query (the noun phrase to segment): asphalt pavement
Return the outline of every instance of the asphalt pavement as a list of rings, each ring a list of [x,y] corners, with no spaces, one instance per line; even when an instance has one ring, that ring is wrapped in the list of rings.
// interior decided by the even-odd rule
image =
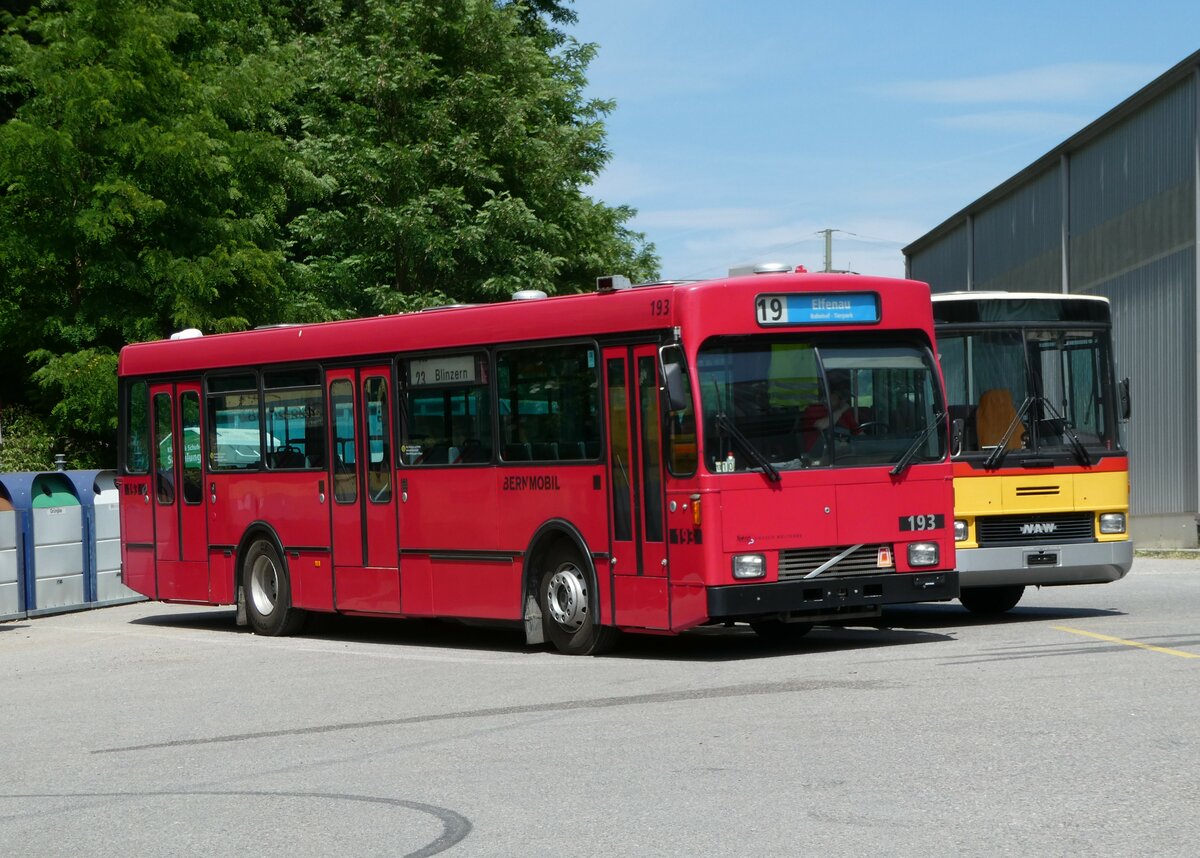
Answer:
[[[1196,855],[1200,834],[1200,558],[1138,557],[1128,578],[1114,584],[1029,591],[1016,609],[1001,620],[979,621],[953,602],[888,609],[881,627],[817,628],[796,651],[773,650],[746,629],[707,629],[677,637],[626,637],[612,656],[576,658],[524,647],[521,632],[443,622],[326,618],[298,638],[261,638],[235,626],[232,609],[141,603],[0,624],[0,855],[208,855],[687,856]]]

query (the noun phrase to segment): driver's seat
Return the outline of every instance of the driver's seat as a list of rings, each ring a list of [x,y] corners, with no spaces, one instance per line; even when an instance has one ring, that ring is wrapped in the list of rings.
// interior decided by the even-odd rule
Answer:
[[[1016,418],[1017,412],[1013,404],[1010,391],[1006,388],[996,388],[983,392],[976,414],[976,428],[979,444],[986,447],[993,447],[1000,444],[1006,431]],[[1018,425],[1013,431],[1005,445],[1005,449],[1017,449],[1024,446],[1025,431],[1023,426]]]

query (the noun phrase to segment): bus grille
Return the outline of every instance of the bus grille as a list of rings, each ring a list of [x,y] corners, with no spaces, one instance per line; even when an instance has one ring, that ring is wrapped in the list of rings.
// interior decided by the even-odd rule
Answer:
[[[1064,514],[1022,515],[981,517],[976,519],[977,539],[981,547],[1072,542],[1094,542],[1093,514],[1089,513]]]
[[[778,577],[782,581],[802,579],[812,571],[847,549],[849,545],[786,550],[780,551]],[[879,549],[884,546],[878,544],[870,545],[864,544],[818,576],[822,579],[894,572],[895,566],[881,568],[878,564]],[[887,546],[889,555],[893,553],[891,546]]]

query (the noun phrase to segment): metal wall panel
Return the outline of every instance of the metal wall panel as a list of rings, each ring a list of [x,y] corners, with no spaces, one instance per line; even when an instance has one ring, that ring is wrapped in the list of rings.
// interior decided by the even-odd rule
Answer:
[[[1061,234],[1063,210],[1060,166],[1055,166],[974,216],[973,222],[974,254],[974,290],[992,290],[1056,292],[1062,289]]]
[[[1132,482],[1131,508],[1134,515],[1174,520],[1183,528],[1200,505],[1197,345],[1198,231],[1200,216],[1200,144],[1197,134],[1200,71],[1192,66],[1172,84],[1153,85],[1153,95],[1129,100],[1129,109],[1116,109],[1107,123],[1089,126],[1086,134],[1050,154],[1058,161],[1038,173],[1029,172],[1003,197],[974,205],[955,218],[956,230],[910,256],[912,276],[935,283],[935,291],[968,288],[961,266],[968,258],[974,269],[970,280],[974,289],[1061,289],[1063,265],[1054,266],[1065,230],[1067,243],[1066,271],[1070,291],[1103,295],[1113,302],[1118,373],[1132,378],[1133,416],[1126,428],[1126,446],[1131,450]],[[1062,212],[1060,171],[1065,160],[1068,173],[1066,213]],[[1041,217],[1057,208],[1066,221]],[[964,230],[969,217],[973,232],[969,244]]]
[[[1194,130],[1196,118],[1194,79],[1189,78],[1070,156],[1070,240],[1069,275],[1072,291],[1084,290],[1157,259],[1176,253],[1196,242],[1196,227]]]
[[[1125,428],[1125,441],[1131,457],[1131,511],[1133,515],[1196,513],[1198,492],[1197,447],[1197,408],[1196,253],[1195,246],[1121,275],[1087,291],[1108,297],[1112,303],[1118,377],[1127,376],[1131,379],[1132,418]]]
[[[910,257],[909,277],[929,284],[933,292],[961,291],[968,288],[968,266],[967,231],[965,221],[936,242]]]

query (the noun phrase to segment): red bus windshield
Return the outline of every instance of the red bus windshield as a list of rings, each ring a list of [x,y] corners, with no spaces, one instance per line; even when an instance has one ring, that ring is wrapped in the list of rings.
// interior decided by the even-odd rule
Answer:
[[[817,338],[718,338],[703,344],[698,360],[698,385],[703,404],[706,465],[714,474],[758,468],[741,446],[749,445],[780,470],[896,464],[918,438],[916,461],[938,461],[946,456],[945,417],[938,379],[929,350],[881,335],[858,343]]]

